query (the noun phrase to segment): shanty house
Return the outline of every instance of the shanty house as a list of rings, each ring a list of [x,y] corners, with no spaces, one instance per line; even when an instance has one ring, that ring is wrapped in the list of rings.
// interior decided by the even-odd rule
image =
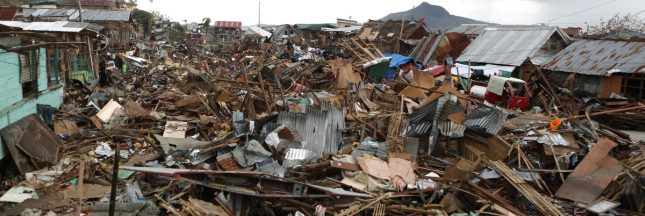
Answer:
[[[0,90],[3,94],[0,98],[0,130],[27,116],[38,112],[39,106],[46,105],[58,108],[62,103],[64,94],[61,73],[60,75],[61,62],[65,62],[64,57],[70,52],[74,52],[74,47],[87,46],[87,42],[80,43],[72,42],[64,42],[43,33],[48,32],[64,32],[73,34],[83,31],[84,27],[77,27],[88,24],[80,23],[61,22],[41,23],[31,23],[11,21],[0,21],[0,31],[15,31],[15,36],[0,37]],[[0,158],[4,158],[8,153],[2,139],[0,139]]]
[[[134,39],[134,34],[136,26],[133,21],[130,11],[122,10],[85,9],[84,8],[79,17],[78,9],[40,9],[27,8],[22,9],[22,13],[16,14],[16,20],[27,21],[74,21],[79,22],[81,19],[85,22],[102,26],[100,33],[108,37],[106,52],[122,52],[130,50],[130,38]]]
[[[89,51],[98,49],[98,42],[95,36],[94,30],[89,30],[93,26],[88,23],[83,23],[63,21],[47,22],[0,21],[0,30],[15,32],[22,40],[29,41],[36,41],[44,43],[52,42],[61,43],[66,47],[56,46],[46,46],[40,54],[46,55],[47,65],[51,65],[47,69],[55,81],[62,80],[70,81],[74,79],[83,82],[92,81],[97,77],[98,71],[98,57]]]
[[[418,43],[421,38],[429,35],[430,30],[421,22],[393,20],[383,21],[377,21],[371,20],[364,24],[362,29],[358,34],[358,38],[371,40],[382,52],[397,53],[409,53]]]
[[[512,76],[527,80],[531,75],[531,73],[537,70],[538,66],[544,65],[550,58],[563,49],[571,42],[571,38],[557,27],[551,26],[503,26],[499,27],[490,27],[483,33],[474,40],[469,45],[455,61],[465,64],[478,65],[497,65],[502,67],[511,66],[512,70]],[[460,68],[460,74],[466,70],[466,68]]]
[[[246,41],[252,42],[259,47],[259,45],[271,37],[271,33],[257,26],[250,26],[242,28],[244,29],[244,37]]]
[[[322,45],[326,45],[328,39],[328,35],[324,33],[323,29],[336,28],[335,24],[324,23],[322,24],[294,24],[294,28],[301,32],[301,34],[306,40],[310,44],[318,46]]]
[[[474,40],[476,38],[481,34],[485,32],[488,27],[489,27],[488,24],[462,24],[458,26],[448,30],[447,32],[450,33],[458,33],[466,35],[470,40]]]
[[[463,50],[469,45],[470,41],[467,35],[453,32],[444,33],[428,36],[421,39],[416,47],[412,51],[409,56],[424,65],[435,64],[442,64],[446,57],[450,57],[456,59]]]
[[[137,5],[131,1],[121,0],[80,0],[83,9],[110,9],[108,10],[121,9],[131,10]],[[48,9],[57,8],[77,8],[78,6],[79,0],[30,0],[25,2],[31,8],[50,8]]]
[[[582,28],[578,27],[568,27],[566,28],[562,28],[563,31],[569,36],[573,38],[576,38],[581,36],[583,31],[582,32]]]
[[[238,40],[242,37],[243,33],[242,28],[242,22],[236,21],[216,21],[214,27],[212,30],[216,38],[216,41],[221,43],[228,42],[236,40]]]
[[[348,38],[358,33],[362,27],[363,26],[357,25],[352,25],[352,26],[333,28],[323,28],[322,31],[326,33],[328,38],[326,42],[321,44],[325,45],[340,41],[341,39]]]
[[[283,24],[285,25],[281,25],[274,27],[276,28],[272,28],[273,32],[272,31],[271,41],[274,42],[283,42],[286,40],[299,40],[300,38],[300,32],[292,26],[288,24]]]
[[[556,80],[561,83],[565,83],[570,74],[574,74],[571,88],[574,90],[581,90],[604,98],[609,97],[613,94],[617,94],[640,101],[645,101],[645,41],[595,40],[591,40],[586,39],[576,41],[550,59],[545,63],[544,68],[548,77]]]

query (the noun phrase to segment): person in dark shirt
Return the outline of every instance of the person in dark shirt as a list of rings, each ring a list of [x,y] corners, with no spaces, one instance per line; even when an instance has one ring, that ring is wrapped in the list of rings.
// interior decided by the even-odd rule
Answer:
[[[115,58],[114,62],[115,66],[120,70],[118,71],[121,71],[123,66],[123,60],[120,54],[118,52],[115,56]]]
[[[105,87],[109,86],[108,77],[107,73],[106,72],[106,61],[104,57],[101,57],[101,60],[99,64],[99,83],[101,87]]]

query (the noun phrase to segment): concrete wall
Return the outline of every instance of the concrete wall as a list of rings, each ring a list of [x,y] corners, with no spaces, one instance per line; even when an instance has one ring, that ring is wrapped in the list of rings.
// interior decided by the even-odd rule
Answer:
[[[3,96],[0,99],[0,129],[5,127],[18,120],[33,113],[37,113],[37,104],[47,104],[57,108],[63,103],[63,89],[62,85],[56,85],[48,88],[47,66],[46,49],[40,49],[38,84],[38,88],[39,92],[37,96],[26,99],[22,99],[22,88],[19,81],[19,65],[18,54],[9,52],[0,51],[0,91]],[[8,153],[2,139],[0,139],[0,159],[5,157]]]

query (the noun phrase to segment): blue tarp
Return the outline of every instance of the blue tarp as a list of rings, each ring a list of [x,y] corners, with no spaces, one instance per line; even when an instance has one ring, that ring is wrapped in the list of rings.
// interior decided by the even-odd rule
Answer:
[[[411,57],[407,56],[399,55],[401,54],[383,53],[384,57],[389,57],[391,58],[390,62],[389,67],[398,68],[402,65],[404,65],[412,61],[418,69],[424,67],[420,64],[416,62],[413,62],[414,61]]]
[[[391,59],[389,63],[389,67],[387,71],[384,76],[384,79],[391,80],[395,78],[398,71],[399,67],[408,63],[413,62],[413,63],[416,67],[421,69],[423,66],[420,64],[414,61],[411,57],[405,56],[399,54],[387,53],[383,53],[384,57],[390,57]]]

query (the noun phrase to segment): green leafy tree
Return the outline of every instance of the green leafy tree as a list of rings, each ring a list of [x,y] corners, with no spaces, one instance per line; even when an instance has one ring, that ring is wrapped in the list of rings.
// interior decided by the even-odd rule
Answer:
[[[202,22],[203,22],[202,24],[204,29],[207,34],[208,34],[210,26],[211,19],[209,18],[203,18]]]
[[[186,35],[186,29],[180,23],[176,22],[173,22],[170,29],[170,40],[173,41],[178,41],[184,39]]]

